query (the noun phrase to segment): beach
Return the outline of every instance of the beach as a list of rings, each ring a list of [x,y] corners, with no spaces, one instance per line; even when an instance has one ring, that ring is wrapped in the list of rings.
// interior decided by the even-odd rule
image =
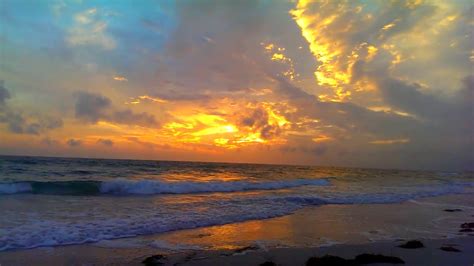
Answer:
[[[237,253],[227,250],[203,251],[183,251],[169,255],[164,259],[160,260],[156,265],[259,265],[265,262],[273,262],[277,265],[305,265],[308,259],[315,256],[323,256],[328,254],[349,259],[363,253],[382,254],[401,258],[407,265],[471,265],[474,260],[474,249],[473,240],[468,238],[455,238],[447,240],[448,239],[422,240],[426,248],[411,250],[396,247],[402,242],[396,241],[388,241],[356,245],[336,245],[328,247],[300,248],[274,248],[267,250],[254,250],[243,253]],[[1,265],[27,265],[34,262],[34,265],[144,265],[143,261],[150,257],[161,253],[148,249],[126,248],[101,248],[86,245],[82,246],[74,246],[63,248],[46,248],[34,250],[4,253],[0,255]],[[462,252],[448,252],[438,249],[447,245],[452,245]]]
[[[0,265],[24,265],[33,263],[37,265],[142,265],[146,259],[158,255],[165,256],[153,262],[157,265],[258,265],[270,261],[278,265],[304,265],[310,257],[321,257],[325,255],[338,256],[345,259],[352,259],[361,254],[378,254],[400,258],[407,265],[471,265],[474,261],[474,234],[462,231],[461,224],[474,221],[474,199],[468,195],[449,195],[393,204],[327,205],[302,209],[292,214],[274,218],[183,230],[145,236],[102,241],[96,243],[55,247],[48,247],[0,252]],[[410,249],[398,247],[411,240],[420,240],[425,247]],[[460,252],[440,250],[442,247],[451,247]]]
[[[474,266],[474,0],[86,0],[0,0],[0,266],[177,265],[215,266],[381,265]]]

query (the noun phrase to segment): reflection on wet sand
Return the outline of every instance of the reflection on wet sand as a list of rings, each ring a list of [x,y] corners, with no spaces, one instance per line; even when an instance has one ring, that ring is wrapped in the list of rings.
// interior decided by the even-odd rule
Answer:
[[[258,245],[268,247],[279,247],[290,246],[294,247],[323,246],[339,243],[354,244],[383,240],[418,237],[423,238],[449,238],[457,235],[457,228],[459,224],[469,218],[474,206],[465,206],[466,212],[445,212],[444,210],[450,203],[454,204],[460,198],[466,196],[456,195],[390,205],[375,204],[371,205],[326,205],[318,207],[309,207],[287,216],[263,220],[258,220],[166,233],[161,235],[145,237],[166,242],[172,250],[176,246],[210,249],[234,249],[251,245]]]

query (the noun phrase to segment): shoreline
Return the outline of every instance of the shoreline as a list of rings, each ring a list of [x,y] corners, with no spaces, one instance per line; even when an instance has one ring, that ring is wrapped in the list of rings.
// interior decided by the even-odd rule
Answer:
[[[474,262],[474,237],[463,237],[452,239],[442,239],[420,240],[424,244],[424,248],[406,249],[398,246],[406,242],[406,240],[386,241],[355,245],[337,244],[332,246],[324,247],[292,248],[273,248],[266,251],[261,249],[255,250],[249,249],[242,251],[243,249],[231,251],[212,251],[190,252],[171,255],[163,259],[155,261],[168,265],[191,265],[195,266],[216,265],[260,265],[264,263],[268,265],[294,265],[306,265],[309,258],[316,257],[320,258],[327,255],[340,257],[347,260],[352,259],[361,254],[373,254],[394,257],[403,260],[405,265],[472,265]],[[143,262],[142,258],[138,258],[130,262],[136,266]],[[440,247],[452,247],[459,252],[441,250]]]
[[[0,252],[0,265],[7,265],[50,265],[189,265],[193,266],[216,265],[260,265],[265,262],[271,262],[275,265],[306,265],[307,260],[312,257],[321,257],[327,255],[336,256],[346,259],[352,259],[361,254],[377,254],[399,258],[404,261],[406,265],[472,265],[474,261],[474,235],[448,239],[419,239],[425,247],[413,249],[406,249],[398,246],[404,244],[407,240],[384,241],[362,244],[338,244],[322,247],[294,247],[265,249],[265,247],[251,246],[244,248],[229,250],[188,250],[167,254],[148,248],[109,248],[90,245],[79,245],[51,248],[39,248],[27,250]],[[157,255],[165,257],[156,260],[148,259],[149,264],[145,264],[146,259]],[[446,251],[439,249],[443,247],[451,247],[460,252]]]
[[[474,218],[474,199],[468,195],[450,195],[390,204],[325,205],[305,208],[289,215],[261,220],[255,220],[175,231],[158,234],[101,241],[96,243],[4,251],[0,251],[0,265],[142,265],[145,259],[154,255],[164,255],[167,259],[158,261],[164,265],[258,265],[266,261],[272,261],[279,265],[303,265],[311,256],[323,256],[327,254],[353,260],[355,256],[365,253],[399,257],[409,265],[474,265],[474,228],[464,231],[462,224],[472,222]],[[396,247],[406,241],[414,239],[421,240],[426,247],[410,250]],[[461,250],[461,252],[443,251],[438,248],[446,246]]]

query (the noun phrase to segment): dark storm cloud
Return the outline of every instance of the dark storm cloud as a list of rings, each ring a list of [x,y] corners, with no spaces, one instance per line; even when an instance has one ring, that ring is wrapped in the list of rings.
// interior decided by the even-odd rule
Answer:
[[[144,126],[145,127],[157,127],[158,125],[154,115],[145,112],[139,113],[134,113],[131,109],[117,110],[113,107],[110,99],[100,94],[80,91],[82,92],[76,92],[75,117],[81,120],[90,123],[96,123],[100,120],[104,120],[121,124]]]

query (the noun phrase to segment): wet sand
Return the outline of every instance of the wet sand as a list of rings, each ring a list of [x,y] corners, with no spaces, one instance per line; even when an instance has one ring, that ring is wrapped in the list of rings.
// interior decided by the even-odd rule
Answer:
[[[328,247],[300,248],[274,248],[266,250],[257,247],[240,252],[235,250],[187,251],[164,255],[166,258],[157,260],[157,265],[259,265],[265,262],[272,262],[278,265],[304,265],[310,257],[329,255],[337,256],[347,259],[351,259],[360,254],[366,253],[397,257],[403,260],[406,265],[472,265],[474,261],[474,237],[461,237],[463,238],[428,240],[421,240],[425,247],[417,249],[405,249],[397,247],[405,241],[387,241],[356,245],[335,245]],[[143,261],[150,256],[162,254],[148,248],[104,248],[87,245],[78,245],[61,248],[42,248],[30,250],[3,253],[0,257],[0,265],[144,265]],[[439,248],[447,246],[453,247],[461,252],[455,252],[444,251]]]
[[[347,259],[352,259],[356,256],[363,253],[378,254],[397,257],[403,260],[406,265],[472,265],[474,262],[474,237],[471,238],[459,238],[447,240],[426,240],[422,241],[425,247],[417,249],[406,249],[398,247],[403,241],[380,242],[367,244],[355,245],[335,245],[330,247],[310,248],[277,248],[266,251],[260,250],[243,252],[243,253],[215,251],[203,252],[191,252],[172,256],[166,259],[160,260],[166,265],[193,265],[197,266],[212,265],[259,265],[265,262],[272,262],[278,265],[305,265],[309,257],[329,255],[338,256]],[[443,246],[452,246],[462,252],[448,252],[439,249]],[[142,258],[131,261],[138,265]]]
[[[468,195],[455,195],[412,201],[396,204],[327,205],[302,209],[291,215],[269,219],[191,229],[162,234],[105,241],[89,244],[7,251],[0,252],[0,265],[143,265],[142,261],[151,256],[161,254],[167,258],[156,261],[165,265],[257,265],[270,260],[278,265],[304,265],[311,256],[335,255],[349,260],[362,253],[372,253],[399,257],[409,265],[474,265],[474,232],[459,232],[461,224],[465,222],[474,222],[474,200]],[[425,247],[417,249],[404,249],[397,246],[413,239],[421,240]],[[440,247],[451,247],[461,252],[445,251]]]

